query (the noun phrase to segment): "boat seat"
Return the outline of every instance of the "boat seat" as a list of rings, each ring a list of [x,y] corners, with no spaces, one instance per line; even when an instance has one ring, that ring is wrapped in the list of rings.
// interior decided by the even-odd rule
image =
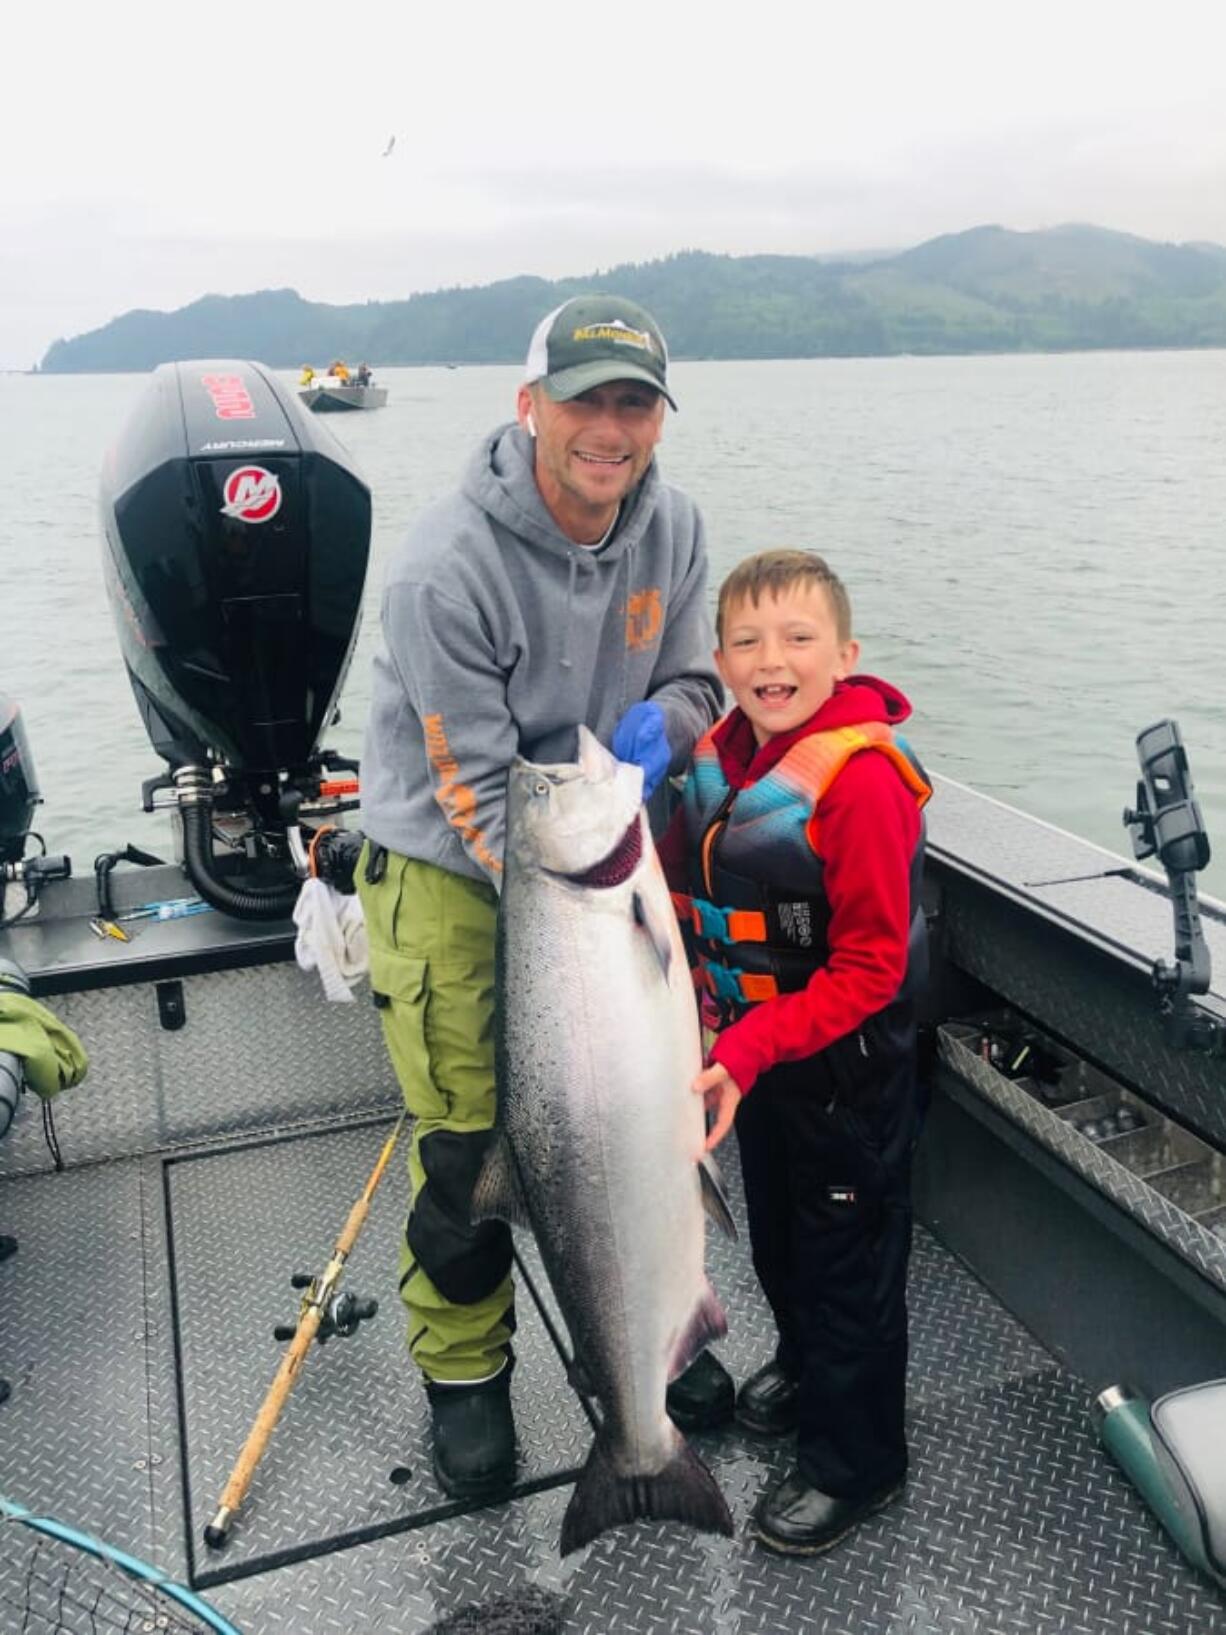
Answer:
[[[1157,1456],[1185,1521],[1200,1538],[1209,1567],[1219,1582],[1226,1584],[1226,1379],[1185,1387],[1166,1394],[1153,1403],[1151,1413]]]

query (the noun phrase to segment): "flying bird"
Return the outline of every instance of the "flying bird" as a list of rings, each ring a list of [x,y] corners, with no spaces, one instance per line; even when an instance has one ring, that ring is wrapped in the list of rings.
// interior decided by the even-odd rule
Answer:
[[[387,158],[391,154],[395,146],[396,138],[394,134],[388,138],[387,146],[380,157]]]

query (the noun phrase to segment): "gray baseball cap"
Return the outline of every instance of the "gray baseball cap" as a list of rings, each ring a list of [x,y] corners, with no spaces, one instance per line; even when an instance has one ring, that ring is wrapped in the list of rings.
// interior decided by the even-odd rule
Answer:
[[[659,327],[649,313],[635,303],[615,296],[585,295],[569,300],[545,316],[534,331],[526,362],[525,384],[540,383],[548,396],[557,403],[567,401],[594,387],[618,380],[640,380],[661,393],[675,410],[677,406],[667,387],[667,347]]]

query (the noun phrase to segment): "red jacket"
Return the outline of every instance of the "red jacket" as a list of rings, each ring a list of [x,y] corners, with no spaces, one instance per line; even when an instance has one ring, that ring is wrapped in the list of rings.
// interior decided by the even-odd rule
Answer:
[[[922,822],[917,801],[886,757],[873,752],[854,755],[820,800],[810,823],[809,840],[823,860],[823,882],[830,906],[829,957],[803,990],[759,1003],[721,1033],[710,1053],[747,1093],[761,1073],[780,1062],[804,1059],[855,1029],[896,997],[906,971],[911,910],[909,876]],[[734,790],[756,782],[794,743],[813,732],[878,720],[895,727],[911,715],[909,701],[889,684],[867,675],[837,683],[833,694],[805,724],[758,747],[748,718],[736,707],[713,732],[723,774]],[[683,813],[677,813],[659,849],[671,885],[684,893],[687,878]]]

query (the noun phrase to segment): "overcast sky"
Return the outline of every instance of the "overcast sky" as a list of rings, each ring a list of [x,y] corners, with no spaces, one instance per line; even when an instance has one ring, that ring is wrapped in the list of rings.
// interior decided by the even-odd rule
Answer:
[[[1111,0],[857,0],[757,0],[738,8],[671,0],[595,6],[482,0],[195,3],[45,1],[6,10],[0,121],[0,366],[29,367],[56,337],[82,333],[133,307],[174,308],[202,295],[290,285],[311,300],[346,302],[530,273],[556,278],[693,247],[728,253],[820,253],[903,246],[988,221],[1026,230],[1078,219],[1161,239],[1226,241],[1226,4],[1221,0]]]

